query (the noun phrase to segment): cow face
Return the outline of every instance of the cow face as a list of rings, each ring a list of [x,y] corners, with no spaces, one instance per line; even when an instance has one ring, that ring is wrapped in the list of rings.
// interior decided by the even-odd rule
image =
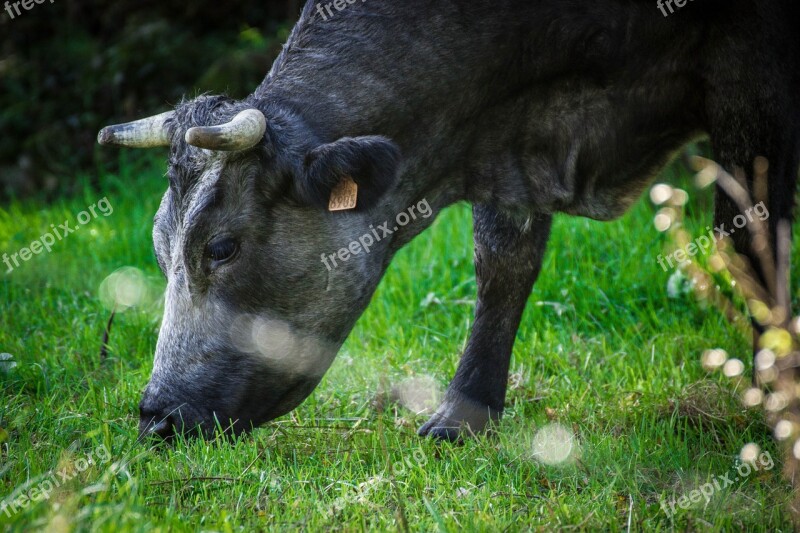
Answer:
[[[283,116],[270,123],[262,112],[222,98],[204,98],[179,106],[177,112],[102,130],[101,143],[134,146],[170,145],[169,186],[155,217],[153,235],[157,260],[167,280],[164,315],[156,349],[153,372],[140,404],[140,431],[170,436],[179,431],[198,430],[207,437],[219,429],[240,432],[286,413],[302,402],[314,390],[369,300],[385,268],[389,241],[376,242],[371,249],[333,267],[320,259],[358,239],[369,225],[364,216],[394,181],[399,153],[393,143],[382,137],[348,138],[321,144],[294,119]],[[347,175],[358,184],[358,205],[354,211],[331,213],[326,208],[333,188]],[[288,145],[300,137],[304,142]]]

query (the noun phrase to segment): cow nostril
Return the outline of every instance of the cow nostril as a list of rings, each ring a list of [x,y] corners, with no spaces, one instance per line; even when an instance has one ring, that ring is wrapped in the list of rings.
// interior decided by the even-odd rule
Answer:
[[[174,425],[172,422],[171,417],[167,417],[156,422],[149,428],[148,433],[157,435],[162,438],[166,440],[174,436]]]
[[[144,409],[140,409],[140,424],[139,429],[140,437],[144,437],[150,435],[156,435],[166,440],[175,435],[175,420],[172,414],[162,415],[151,412]]]

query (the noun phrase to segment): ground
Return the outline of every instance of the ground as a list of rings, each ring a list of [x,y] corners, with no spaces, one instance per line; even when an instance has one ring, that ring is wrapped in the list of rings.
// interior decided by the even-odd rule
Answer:
[[[749,375],[749,337],[715,310],[680,290],[667,294],[671,275],[657,264],[666,237],[653,227],[654,208],[645,197],[623,219],[609,224],[559,216],[539,282],[530,298],[515,347],[506,414],[496,433],[453,446],[416,437],[415,430],[426,418],[408,409],[421,410],[433,392],[444,390],[468,336],[475,295],[469,208],[461,204],[446,211],[432,228],[399,254],[328,375],[313,395],[297,411],[232,443],[178,440],[172,447],[137,441],[137,402],[150,374],[159,321],[159,292],[164,285],[152,253],[151,222],[165,185],[163,165],[130,158],[121,175],[104,177],[101,190],[86,187],[83,196],[48,205],[26,200],[0,208],[0,252],[14,253],[67,220],[106,197],[114,212],[98,213],[87,224],[10,272],[0,264],[0,354],[0,393],[0,503],[0,529],[48,528],[55,531],[244,530],[335,529],[350,530],[477,531],[577,529],[618,531],[707,530],[789,531],[788,486],[780,475],[782,461],[760,411],[744,409],[737,398],[750,382],[707,373],[700,364],[702,351],[717,347],[744,362]],[[108,314],[108,276],[121,268],[146,291],[138,306],[119,313],[110,334],[107,358],[99,354]],[[697,235],[712,221],[710,193],[692,193],[687,212]],[[769,459],[743,475],[737,459],[747,444],[756,444]],[[660,178],[673,183],[689,183],[685,171],[676,164]]]

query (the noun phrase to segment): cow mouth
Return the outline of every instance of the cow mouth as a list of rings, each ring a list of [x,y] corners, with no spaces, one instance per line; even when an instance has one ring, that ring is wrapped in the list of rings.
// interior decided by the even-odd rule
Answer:
[[[238,412],[245,413],[239,416],[229,416],[212,411],[210,418],[205,422],[200,423],[197,427],[201,427],[201,434],[208,438],[213,438],[219,433],[218,429],[222,429],[223,433],[234,435],[249,433],[253,430],[270,422],[290,412],[308,398],[320,381],[313,379],[309,380],[301,380],[292,386],[278,398],[276,402],[272,402],[272,407],[260,412],[246,406]],[[227,423],[222,423],[223,419]]]
[[[176,433],[212,439],[222,434],[241,435],[288,413],[299,405],[314,391],[335,357],[338,347],[332,342],[308,335],[300,335],[281,323],[263,320],[259,322],[248,317],[242,329],[255,329],[258,335],[252,335],[253,346],[226,347],[216,350],[202,369],[176,378],[171,376],[170,386],[163,385],[165,378],[152,377],[140,406],[140,434],[153,433],[167,439]],[[241,334],[234,337],[247,340],[247,335]]]
[[[269,422],[286,414],[301,404],[313,392],[320,380],[301,380],[282,395],[276,404],[265,413],[259,425]]]
[[[242,409],[243,414],[239,416],[232,416],[216,411],[212,411],[206,420],[198,423],[193,427],[187,427],[183,432],[188,435],[202,436],[207,439],[213,439],[221,434],[234,436],[248,433],[290,412],[307,398],[309,394],[302,394],[307,386],[304,382],[293,386],[289,390],[279,397],[278,401],[265,411],[255,412],[251,409]]]

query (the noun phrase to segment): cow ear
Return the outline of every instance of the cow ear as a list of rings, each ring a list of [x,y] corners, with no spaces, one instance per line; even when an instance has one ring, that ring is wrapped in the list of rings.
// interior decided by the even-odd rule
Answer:
[[[298,194],[304,202],[323,208],[328,207],[332,190],[344,179],[351,177],[358,186],[356,209],[368,209],[374,206],[382,196],[396,181],[400,156],[399,147],[389,139],[379,136],[365,136],[352,138],[346,137],[332,143],[322,145],[310,151],[305,157],[303,173],[296,182]]]

